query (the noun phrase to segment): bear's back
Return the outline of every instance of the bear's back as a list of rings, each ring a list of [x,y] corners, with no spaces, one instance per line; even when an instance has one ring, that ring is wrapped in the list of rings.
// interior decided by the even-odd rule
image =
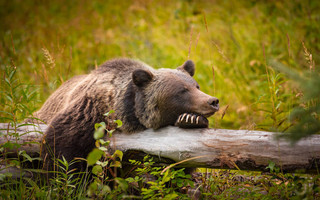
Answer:
[[[79,86],[84,85],[86,85],[86,83],[88,75],[79,75],[73,77],[67,81],[65,82],[52,94],[50,96],[41,108],[40,110],[34,113],[34,117],[40,119],[46,123],[50,123],[50,122],[54,116],[66,107],[71,100],[75,98],[75,94],[76,92],[78,97],[79,95],[79,91],[81,91],[81,87],[80,89]]]
[[[74,102],[76,103],[78,99],[86,97],[98,99],[101,101],[101,105],[109,105],[112,108],[114,103],[114,98],[119,98],[122,94],[123,90],[127,85],[129,80],[131,80],[132,72],[137,69],[145,69],[151,71],[154,69],[139,61],[123,58],[110,60],[104,63],[95,70],[94,70],[89,74],[75,76],[64,83],[49,97],[40,110],[34,113],[34,117],[42,120],[47,123],[51,121],[55,115],[67,108]],[[104,106],[100,107],[104,110]]]
[[[115,59],[108,61],[104,63],[97,69],[92,72],[92,74],[100,75],[103,74],[109,74],[113,73],[117,75],[122,75],[126,74],[130,76],[133,71],[137,69],[143,69],[151,71],[153,70],[153,68],[142,62],[136,60],[125,58],[118,58],[120,59]]]

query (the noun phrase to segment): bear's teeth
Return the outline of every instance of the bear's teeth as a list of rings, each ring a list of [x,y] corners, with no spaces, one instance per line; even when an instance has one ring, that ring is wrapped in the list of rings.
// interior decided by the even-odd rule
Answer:
[[[201,116],[197,116],[196,120],[196,124],[200,123],[199,122],[199,117]]]
[[[190,115],[188,114],[186,118],[186,123],[188,123],[188,120]]]
[[[188,114],[184,113],[182,116],[181,121],[183,121],[184,117]]]
[[[194,114],[191,118],[191,122],[193,125],[194,121]]]

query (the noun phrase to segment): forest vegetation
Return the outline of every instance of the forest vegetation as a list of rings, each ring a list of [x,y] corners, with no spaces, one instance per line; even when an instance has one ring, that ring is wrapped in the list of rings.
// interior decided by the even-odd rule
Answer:
[[[63,83],[75,75],[88,73],[107,60],[119,57],[126,57],[138,59],[156,68],[176,68],[189,58],[196,63],[195,79],[203,92],[219,98],[221,110],[209,119],[211,128],[232,129],[263,130],[277,132],[294,143],[305,136],[320,133],[320,81],[319,77],[320,49],[320,1],[307,0],[277,1],[243,1],[189,0],[167,1],[154,0],[84,1],[69,1],[55,0],[51,1],[12,0],[0,2],[0,70],[1,77],[0,122],[20,123],[28,116],[41,107],[45,100]],[[102,173],[102,163],[96,163],[93,172],[96,176],[92,183],[87,183],[85,178],[78,186],[68,171],[68,164],[63,160],[58,161],[64,166],[58,177],[48,182],[31,179],[11,179],[10,174],[0,175],[0,195],[2,199],[37,199],[56,198],[63,199],[82,198],[119,199],[123,198],[168,199],[179,199],[190,198],[180,190],[190,184],[190,175],[186,175],[182,170],[170,170],[161,175],[162,169],[152,166],[153,161],[146,157],[144,161],[134,161],[137,177],[116,177],[106,181]],[[293,199],[320,199],[320,175],[285,174],[271,161],[269,167],[270,173],[251,172],[223,170],[199,169],[203,173],[200,186],[203,199]],[[121,152],[104,157],[110,161],[106,168],[118,167],[119,163],[110,162],[114,157],[122,158]],[[12,166],[20,166],[24,160],[6,160],[1,160]],[[151,183],[146,181],[144,175],[149,173],[155,176],[156,180]],[[22,152],[22,157],[28,160],[29,156]],[[3,146],[8,144],[1,144],[1,153],[4,153]],[[113,187],[107,184],[113,181]]]

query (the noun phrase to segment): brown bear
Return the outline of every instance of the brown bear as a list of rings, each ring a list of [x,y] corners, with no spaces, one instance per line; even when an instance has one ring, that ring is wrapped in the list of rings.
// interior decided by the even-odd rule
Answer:
[[[215,113],[219,108],[219,100],[200,91],[197,83],[192,77],[195,71],[195,67],[193,62],[189,60],[176,69],[166,69],[164,68],[156,70],[142,62],[130,59],[115,59],[106,62],[97,69],[86,75],[82,75],[74,77],[61,85],[48,99],[40,110],[35,113],[35,117],[40,119],[49,124],[48,128],[45,134],[45,143],[49,148],[42,148],[42,156],[46,158],[47,162],[51,162],[51,157],[48,152],[49,149],[54,153],[55,157],[64,156],[68,162],[77,157],[85,158],[95,145],[95,141],[93,137],[95,123],[99,123],[106,120],[103,114],[107,112],[111,109],[115,111],[114,118],[122,120],[123,124],[119,131],[126,133],[131,133],[144,130],[149,128],[156,129],[170,125],[175,125],[184,128],[207,127],[207,117]],[[80,170],[84,170],[85,165],[79,166]]]

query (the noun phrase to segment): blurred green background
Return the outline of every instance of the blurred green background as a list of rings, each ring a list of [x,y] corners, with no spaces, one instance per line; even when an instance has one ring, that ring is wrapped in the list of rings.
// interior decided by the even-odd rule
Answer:
[[[319,63],[320,38],[320,1],[296,1],[241,1],[237,0],[223,1],[201,1],[183,0],[177,1],[141,0],[93,1],[75,0],[51,0],[0,0],[0,60],[1,76],[7,66],[17,68],[21,82],[35,85],[39,92],[39,99],[34,105],[37,109],[59,85],[74,75],[87,73],[108,59],[119,57],[127,57],[139,59],[156,68],[164,67],[175,68],[188,59],[193,59],[197,68],[195,77],[203,91],[220,99],[222,109],[210,119],[210,126],[219,128],[244,129],[286,130],[290,123],[286,120],[292,109],[300,103],[300,92],[293,82],[267,65],[265,60],[276,59],[290,68],[300,71],[310,70],[310,54],[312,63]]]

